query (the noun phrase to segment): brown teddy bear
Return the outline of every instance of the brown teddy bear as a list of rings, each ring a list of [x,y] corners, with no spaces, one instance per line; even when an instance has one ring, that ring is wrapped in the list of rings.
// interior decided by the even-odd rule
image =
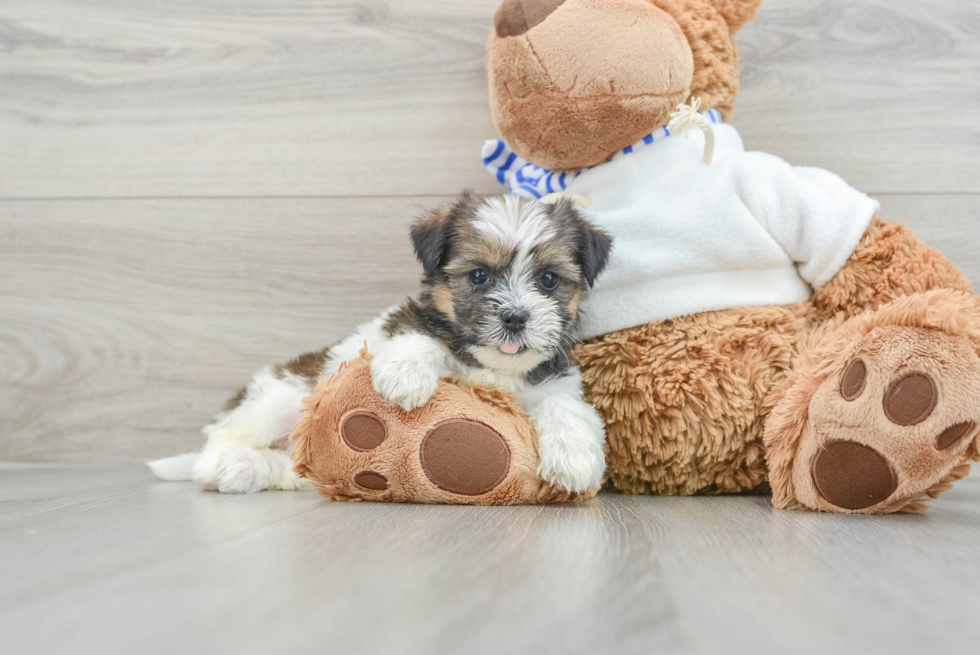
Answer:
[[[877,203],[826,171],[791,166],[773,156],[745,151],[738,133],[728,123],[738,89],[738,52],[731,35],[756,13],[761,0],[504,0],[486,49],[491,111],[502,140],[484,144],[483,162],[512,192],[534,198],[558,191],[582,198],[592,219],[616,238],[610,265],[583,311],[587,341],[576,349],[588,396],[608,424],[608,482],[623,492],[680,495],[747,491],[771,485],[775,507],[867,513],[918,511],[969,471],[969,460],[979,458],[977,427],[980,416],[980,308],[968,281],[950,261],[899,225],[876,219]],[[671,118],[677,104],[693,102]],[[675,129],[698,127],[679,136]]]

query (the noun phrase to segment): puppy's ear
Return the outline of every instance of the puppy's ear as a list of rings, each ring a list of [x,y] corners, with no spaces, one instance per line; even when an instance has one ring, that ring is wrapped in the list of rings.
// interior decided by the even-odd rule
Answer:
[[[452,212],[452,207],[445,207],[420,218],[412,225],[410,233],[416,255],[424,270],[426,277],[431,277],[436,273],[443,262],[449,238]]]
[[[555,217],[564,228],[572,230],[576,235],[576,262],[581,269],[586,281],[591,288],[594,284],[595,280],[605,267],[612,247],[612,238],[608,233],[592,224],[584,215],[577,204],[570,197],[563,197],[552,205]]]
[[[612,237],[602,229],[596,227],[583,218],[582,223],[582,238],[579,255],[579,265],[590,288],[594,285],[595,280],[605,267],[612,247]]]

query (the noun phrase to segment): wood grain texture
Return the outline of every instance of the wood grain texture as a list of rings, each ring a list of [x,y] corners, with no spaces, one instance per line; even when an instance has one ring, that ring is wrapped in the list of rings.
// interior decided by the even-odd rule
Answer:
[[[355,3],[308,0],[98,1],[14,0],[0,7],[0,197],[130,197],[406,195],[447,195],[468,187],[490,192],[498,187],[477,161],[481,141],[495,136],[487,105],[482,51],[498,0],[370,0]],[[826,167],[867,192],[978,192],[980,136],[974,118],[980,102],[980,24],[974,0],[770,0],[739,36],[744,81],[735,121],[749,148],[771,152],[793,163]]]
[[[490,190],[497,185],[482,169],[478,152],[483,139],[493,136],[482,69],[483,51],[497,0],[416,0],[349,2],[310,0],[216,0],[167,2],[111,0],[80,4],[69,0],[31,0],[0,5],[0,144],[0,197],[354,195],[455,193],[467,184]]]
[[[756,18],[738,34],[742,68],[742,91],[736,103],[736,124],[749,149],[770,152],[794,164],[822,167],[835,172],[857,188],[872,194],[912,192],[977,192],[980,181],[980,160],[972,154],[980,145],[980,132],[970,117],[980,111],[980,14],[973,0],[922,2],[915,0],[767,0]]]
[[[6,466],[0,470],[0,622],[5,652],[30,653],[318,652],[440,655],[444,653],[673,653],[891,653],[975,652],[976,638],[971,628],[980,609],[980,570],[975,555],[980,532],[980,479],[970,477],[933,503],[926,515],[861,517],[772,510],[762,497],[669,498],[602,495],[582,506],[499,508],[332,503],[309,491],[232,496],[201,492],[190,484],[153,481],[146,470],[134,467],[97,469]]]
[[[0,201],[0,435],[0,461],[130,461],[196,449],[201,445],[200,429],[227,398],[260,367],[339,340],[360,323],[417,290],[420,273],[407,239],[407,226],[413,215],[446,201],[447,197],[245,200]],[[980,280],[980,195],[882,196],[884,218],[904,221],[926,241],[942,249],[974,280]]]
[[[132,459],[200,446],[200,427],[258,368],[334,342],[418,288],[419,274],[406,231],[412,216],[440,202],[438,198],[150,201],[57,201],[0,203],[0,362],[0,460]]]

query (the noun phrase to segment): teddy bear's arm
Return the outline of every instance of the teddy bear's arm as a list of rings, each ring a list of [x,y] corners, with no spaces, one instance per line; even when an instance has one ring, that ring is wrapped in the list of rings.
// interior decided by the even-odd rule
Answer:
[[[935,289],[970,290],[970,282],[958,268],[938,250],[921,242],[902,223],[891,223],[875,218],[866,230],[858,245],[845,264],[828,283],[816,289],[813,298],[813,303],[818,313],[817,320],[823,320],[839,312],[852,316],[903,296]]]
[[[880,207],[877,202],[852,188],[836,175],[822,169],[792,166],[778,158],[764,153],[751,152],[744,155],[736,171],[736,183],[741,197],[750,211],[797,265],[800,275],[814,287],[815,320],[822,321],[839,312],[852,316],[906,295],[937,289],[970,291],[970,283],[960,270],[940,252],[916,239],[910,230],[897,223],[888,223],[874,217]]]
[[[795,264],[800,277],[815,288],[826,284],[844,265],[879,208],[878,202],[851,187],[837,175],[819,168],[793,166],[773,155],[760,152],[747,152],[720,166],[732,166],[736,193],[752,215]]]

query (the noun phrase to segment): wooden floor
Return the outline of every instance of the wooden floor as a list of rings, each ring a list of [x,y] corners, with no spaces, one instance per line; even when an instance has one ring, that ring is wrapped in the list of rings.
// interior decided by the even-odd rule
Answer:
[[[974,626],[980,609],[980,478],[966,479],[924,515],[861,517],[776,511],[761,497],[669,498],[602,495],[582,506],[510,508],[438,507],[329,502],[310,492],[269,492],[247,497],[202,493],[189,484],[156,482],[143,469],[13,465],[0,469],[0,629],[4,653],[294,653],[640,653],[970,653],[980,647]]]
[[[3,653],[262,652],[392,653],[975,652],[980,595],[980,475],[962,482],[924,515],[865,518],[774,512],[763,498],[639,498],[605,495],[583,507],[473,508],[331,504],[308,492],[226,497],[151,480],[140,461],[199,447],[199,428],[255,368],[334,341],[415,289],[419,273],[405,234],[411,217],[463,190],[500,191],[479,164],[479,144],[495,135],[487,105],[482,51],[498,0],[173,0],[19,0],[0,4],[0,462],[0,503],[0,649]],[[743,84],[734,121],[748,147],[835,172],[881,201],[883,218],[903,221],[980,281],[980,17],[975,0],[768,0],[758,17],[739,33]]]

